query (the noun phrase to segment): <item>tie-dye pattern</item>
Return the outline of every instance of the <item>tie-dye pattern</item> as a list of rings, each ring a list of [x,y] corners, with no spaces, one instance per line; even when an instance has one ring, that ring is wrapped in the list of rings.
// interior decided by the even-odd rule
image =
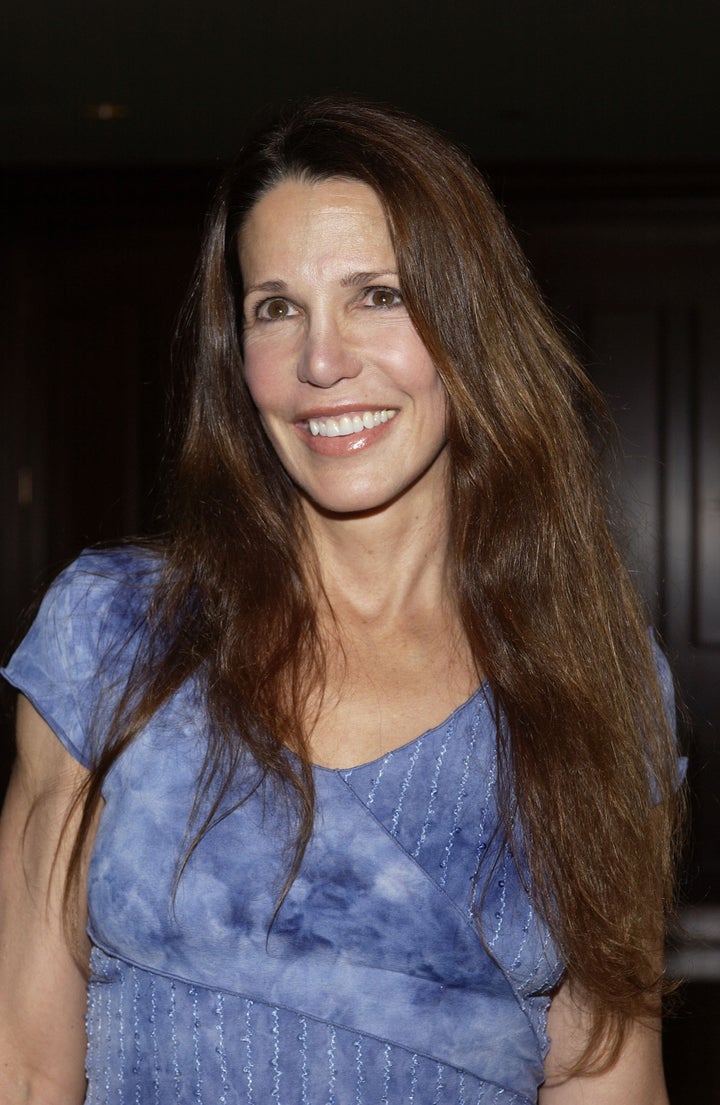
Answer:
[[[266,787],[211,828],[189,860],[173,902],[172,887],[203,746],[203,725],[196,690],[188,684],[165,706],[114,767],[105,786],[106,804],[92,860],[89,887],[92,970],[88,1008],[88,1104],[185,1102],[266,1105],[522,1105],[536,1101],[546,1047],[547,992],[562,972],[556,955],[524,892],[513,859],[497,838],[495,729],[491,707],[483,687],[442,725],[373,763],[345,771],[316,770],[317,812],[315,831],[303,865],[271,929],[270,922],[284,874],[282,844],[288,835],[284,806]],[[85,555],[51,588],[36,622],[4,674],[35,703],[68,749],[83,763],[91,762],[90,718],[109,708],[131,660],[132,648],[99,669],[99,657],[140,623],[153,578],[147,556],[126,550]],[[481,913],[482,938],[472,914],[472,894]],[[472,880],[479,862],[485,877],[477,890]]]

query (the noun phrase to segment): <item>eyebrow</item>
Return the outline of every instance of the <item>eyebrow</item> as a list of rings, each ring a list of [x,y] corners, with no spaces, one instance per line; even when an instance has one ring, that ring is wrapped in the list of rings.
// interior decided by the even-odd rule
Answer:
[[[277,280],[270,280],[265,282],[251,286],[245,289],[245,296],[253,293],[262,291],[280,293],[287,290],[287,286],[283,281]]]
[[[351,287],[360,286],[367,283],[371,283],[376,280],[389,278],[397,280],[397,273],[389,271],[382,271],[378,272],[355,272],[347,275],[341,279],[341,287]]]
[[[350,273],[341,278],[340,287],[354,287],[361,286],[379,279],[387,279],[398,280],[398,274],[391,271],[379,271],[375,272],[359,271]],[[281,294],[287,291],[288,286],[283,280],[273,279],[248,287],[245,291],[245,296],[260,292]]]

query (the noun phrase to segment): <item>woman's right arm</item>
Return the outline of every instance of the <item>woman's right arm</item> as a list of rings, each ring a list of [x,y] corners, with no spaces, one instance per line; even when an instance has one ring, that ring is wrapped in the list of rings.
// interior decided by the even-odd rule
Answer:
[[[86,773],[67,751],[32,706],[21,695],[17,715],[17,757],[0,822],[0,1101],[5,1105],[81,1105],[85,1095],[85,1039],[86,979],[67,940],[62,920],[62,896],[67,860],[73,835],[73,824],[65,835],[55,861],[60,834],[72,797]],[[85,917],[79,917],[79,946],[86,952]]]

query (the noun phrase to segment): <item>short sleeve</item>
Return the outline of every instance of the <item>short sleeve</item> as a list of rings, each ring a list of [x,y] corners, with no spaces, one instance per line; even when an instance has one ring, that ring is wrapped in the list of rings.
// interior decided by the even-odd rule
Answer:
[[[27,697],[73,757],[86,767],[92,764],[100,710],[105,717],[124,677],[117,663],[118,647],[137,632],[137,602],[129,601],[136,593],[137,570],[128,574],[127,568],[133,563],[128,550],[85,553],[59,575],[44,596],[33,624],[5,668],[0,672],[10,684]],[[125,662],[125,680],[130,665]]]

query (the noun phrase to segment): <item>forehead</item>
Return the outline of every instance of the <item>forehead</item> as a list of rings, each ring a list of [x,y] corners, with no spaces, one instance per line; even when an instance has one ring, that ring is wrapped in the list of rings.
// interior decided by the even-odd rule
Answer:
[[[258,275],[255,270],[291,263],[305,257],[319,259],[343,254],[351,261],[373,260],[373,264],[394,264],[394,253],[383,206],[375,191],[363,182],[341,178],[330,178],[316,183],[293,179],[284,180],[262,195],[245,220],[239,238],[239,255],[245,279]]]

